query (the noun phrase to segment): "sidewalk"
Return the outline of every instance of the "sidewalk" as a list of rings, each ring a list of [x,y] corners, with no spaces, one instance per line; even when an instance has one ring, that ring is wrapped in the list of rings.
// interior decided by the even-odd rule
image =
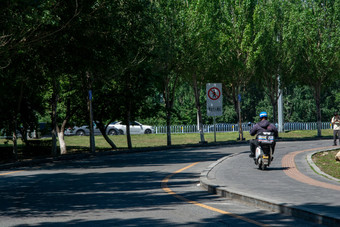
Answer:
[[[304,219],[316,223],[331,226],[340,226],[340,180],[334,178],[330,179],[320,175],[318,175],[323,173],[316,167],[316,171],[320,171],[319,174],[315,173],[311,168],[311,155],[319,151],[326,150],[333,150],[329,147],[321,149],[302,149],[298,152],[292,152],[286,147],[281,146],[274,154],[274,161],[270,167],[264,171],[258,170],[253,161],[248,157],[249,153],[241,153],[227,156],[215,162],[202,172],[200,178],[201,186],[210,192],[218,195],[224,197],[237,200],[241,202]]]

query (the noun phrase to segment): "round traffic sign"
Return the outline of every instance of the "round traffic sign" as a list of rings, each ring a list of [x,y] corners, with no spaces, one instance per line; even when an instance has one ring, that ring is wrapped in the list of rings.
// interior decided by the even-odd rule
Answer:
[[[218,98],[222,95],[221,94],[220,90],[216,87],[211,87],[213,88],[210,88],[208,92],[208,96],[211,100],[215,100],[220,99]]]

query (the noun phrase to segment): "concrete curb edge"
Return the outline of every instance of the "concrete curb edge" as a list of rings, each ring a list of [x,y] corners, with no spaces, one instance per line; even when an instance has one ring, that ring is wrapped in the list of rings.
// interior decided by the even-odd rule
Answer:
[[[261,199],[250,195],[244,194],[239,193],[225,187],[222,187],[213,183],[208,179],[208,175],[211,170],[216,166],[226,159],[231,158],[240,154],[233,154],[222,158],[213,163],[202,172],[200,176],[200,186],[210,193],[246,204],[284,214],[303,219],[314,223],[321,224],[329,226],[340,226],[340,219],[337,218],[330,215],[317,213],[307,208],[296,208],[293,204],[279,203],[274,201]],[[320,152],[319,150],[314,153]]]
[[[340,180],[331,176],[327,174],[321,170],[320,169],[318,166],[316,166],[312,158],[313,155],[317,153],[330,151],[337,150],[338,150],[338,148],[334,148],[334,149],[321,150],[319,151],[313,152],[309,154],[308,154],[306,158],[308,163],[311,167],[313,169],[320,175],[321,175],[327,178],[335,181],[340,182]]]

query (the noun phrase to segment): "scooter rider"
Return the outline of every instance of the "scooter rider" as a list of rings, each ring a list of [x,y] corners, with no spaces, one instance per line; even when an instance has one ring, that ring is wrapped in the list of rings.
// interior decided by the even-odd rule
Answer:
[[[259,116],[261,120],[250,130],[250,135],[253,136],[258,134],[262,132],[274,132],[274,137],[277,138],[278,136],[278,131],[276,127],[267,120],[268,116],[267,112],[261,112]],[[249,157],[255,157],[255,152],[257,145],[258,147],[258,143],[257,139],[254,139],[250,140],[250,145],[251,155],[250,153]],[[274,141],[273,147],[273,151],[274,153],[275,143]]]

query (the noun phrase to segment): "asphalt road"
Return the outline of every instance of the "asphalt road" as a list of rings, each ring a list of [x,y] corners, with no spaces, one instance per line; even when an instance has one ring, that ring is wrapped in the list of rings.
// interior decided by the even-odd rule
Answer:
[[[329,146],[330,142],[323,140],[317,141],[302,141],[298,143],[285,142],[281,142],[274,153],[275,159],[271,166],[265,171],[258,170],[254,164],[253,160],[249,158],[247,153],[239,153],[231,156],[227,156],[217,161],[201,175],[201,184],[206,187],[209,186],[209,191],[215,192],[220,195],[224,195],[229,198],[239,199],[240,201],[295,215],[319,223],[332,226],[339,226],[340,222],[340,184],[339,180],[325,177],[321,171],[312,169],[308,160],[312,154],[321,150],[332,150],[337,148]],[[319,175],[315,172],[319,171]]]
[[[291,217],[261,209],[256,208],[210,194],[201,188],[199,184],[200,173],[212,163],[225,156],[248,151],[248,146],[243,145],[229,146],[222,147],[194,148],[116,155],[100,156],[79,160],[56,162],[37,166],[0,171],[0,226],[241,226],[312,226],[312,224]],[[234,180],[237,181],[237,173]]]

